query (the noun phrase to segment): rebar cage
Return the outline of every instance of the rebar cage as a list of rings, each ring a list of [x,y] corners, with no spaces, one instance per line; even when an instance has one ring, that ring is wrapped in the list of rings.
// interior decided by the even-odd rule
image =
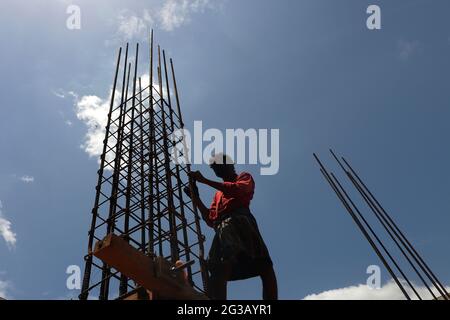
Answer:
[[[88,243],[88,253],[85,257],[85,270],[80,299],[97,298],[103,300],[119,298],[136,288],[136,284],[125,276],[91,255],[94,244],[111,232],[127,240],[131,245],[150,257],[161,256],[173,263],[179,260],[186,261],[195,260],[194,264],[186,269],[189,281],[198,291],[205,292],[207,276],[204,259],[204,237],[201,231],[198,210],[189,198],[182,192],[186,186],[192,191],[193,183],[187,176],[191,166],[187,163],[178,163],[171,160],[171,148],[176,148],[184,136],[178,141],[169,138],[174,131],[184,128],[180,107],[180,102],[172,59],[169,60],[171,79],[169,79],[165,51],[157,47],[155,80],[153,70],[154,61],[153,30],[150,35],[149,66],[149,73],[144,79],[138,76],[139,44],[136,44],[135,58],[129,63],[129,45],[126,45],[123,64],[121,63],[122,48],[119,49],[103,146],[98,173],[98,179]],[[121,70],[122,85],[118,85],[118,76]]]

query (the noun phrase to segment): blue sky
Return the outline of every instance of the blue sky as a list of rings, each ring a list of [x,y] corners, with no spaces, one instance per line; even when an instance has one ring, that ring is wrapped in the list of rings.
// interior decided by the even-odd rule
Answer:
[[[107,99],[112,81],[117,49],[127,41],[145,43],[146,27],[153,26],[157,40],[174,58],[186,125],[191,128],[194,120],[201,120],[206,128],[275,128],[280,130],[280,170],[276,176],[260,176],[258,166],[239,166],[238,170],[245,170],[254,174],[257,187],[252,207],[273,258],[279,282],[280,299],[296,299],[330,290],[341,295],[367,281],[366,267],[379,262],[319,173],[311,153],[317,152],[328,161],[327,151],[330,146],[351,161],[444,283],[450,283],[449,259],[446,255],[449,241],[450,207],[447,196],[450,188],[450,154],[445,137],[449,135],[450,31],[448,24],[449,1],[402,0],[392,1],[339,0],[304,0],[262,1],[258,0],[122,1],[111,0],[45,1],[6,0],[0,2],[0,38],[3,44],[0,54],[0,91],[2,98],[0,124],[0,222],[7,227],[0,240],[0,295],[18,299],[49,299],[74,297],[79,293],[66,288],[66,267],[75,264],[82,266],[87,244],[87,234],[96,181],[97,159],[86,152],[86,134],[92,133],[77,104],[83,96],[98,96],[94,117],[100,116],[102,99]],[[258,278],[230,284],[229,298],[259,298],[261,289]],[[382,30],[371,31],[366,28],[366,7],[371,4],[379,4],[382,14]],[[66,29],[66,9],[72,3],[81,8],[81,30]],[[388,274],[382,268],[385,298],[397,297],[390,286]],[[202,187],[202,196],[207,203],[213,192]],[[211,178],[208,166],[196,166]],[[208,240],[213,235],[204,224]]]

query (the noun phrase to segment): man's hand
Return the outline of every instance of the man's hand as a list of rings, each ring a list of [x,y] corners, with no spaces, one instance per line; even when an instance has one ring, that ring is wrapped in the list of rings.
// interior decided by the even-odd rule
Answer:
[[[199,193],[198,188],[195,183],[193,183],[193,187],[194,197],[198,198],[199,197]],[[191,194],[190,189],[189,187],[185,187],[184,190],[185,194],[190,198],[192,199],[192,195]]]
[[[198,182],[204,184],[222,192],[226,191],[223,183],[210,180],[206,178],[202,175],[200,171],[193,171],[187,174],[194,182]]]
[[[191,179],[200,183],[203,183],[208,180],[202,175],[200,171],[193,171],[188,174]]]

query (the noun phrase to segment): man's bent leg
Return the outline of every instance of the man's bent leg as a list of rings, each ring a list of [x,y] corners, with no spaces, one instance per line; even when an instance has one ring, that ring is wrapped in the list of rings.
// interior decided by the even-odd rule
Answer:
[[[273,266],[269,266],[262,271],[260,276],[261,276],[263,288],[263,299],[266,300],[277,300],[278,298],[278,294],[277,281],[275,273]]]
[[[227,300],[227,282],[231,274],[231,264],[224,264],[214,270],[214,272],[211,272],[211,276],[209,280],[209,284],[208,293],[209,297],[214,300]]]

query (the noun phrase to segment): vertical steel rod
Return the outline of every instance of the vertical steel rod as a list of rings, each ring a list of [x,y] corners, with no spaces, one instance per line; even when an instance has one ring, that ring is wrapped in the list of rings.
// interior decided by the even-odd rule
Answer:
[[[186,217],[184,209],[183,188],[183,184],[180,175],[180,171],[179,166],[175,163],[175,177],[177,185],[178,196],[180,204],[180,214],[182,227],[183,247],[185,254],[185,260],[190,261],[191,259],[189,242],[188,237],[187,228]],[[163,49],[163,59],[165,78],[166,89],[168,97],[168,103],[170,123],[170,127],[171,133],[174,133],[175,128],[172,105],[170,95],[170,89],[167,68],[165,51]],[[192,283],[192,269],[190,265],[187,268],[188,280]],[[173,141],[172,148],[175,148]]]
[[[148,153],[148,159],[147,161],[149,168],[148,180],[149,188],[148,204],[149,216],[148,221],[149,219],[148,240],[149,238],[148,247],[148,253],[150,256],[154,256],[154,208],[153,204],[154,198],[154,177],[153,150],[154,141],[153,137],[154,133],[153,122],[154,121],[153,116],[153,28],[150,35],[149,60],[149,98],[148,121],[148,144],[149,148]]]
[[[103,148],[102,154],[100,160],[100,169],[98,173],[98,179],[95,198],[94,207],[92,211],[91,229],[90,229],[88,241],[88,254],[86,260],[85,271],[83,281],[82,290],[79,298],[83,300],[87,299],[91,271],[92,265],[92,250],[94,238],[94,231],[97,219],[98,212],[98,208],[100,197],[100,187],[102,183],[103,177],[103,167],[104,165],[107,147],[108,136],[114,102],[115,89],[117,84],[117,80],[121,56],[122,48],[119,48],[119,52],[117,58],[116,67],[113,84],[113,88],[107,122],[105,136],[105,142]]]
[[[204,258],[204,238],[201,231],[200,220],[200,215],[197,207],[193,201],[192,203],[194,212],[195,220],[196,233],[198,237],[199,249],[199,256],[203,287],[205,291],[208,287],[208,281],[209,277],[206,262]],[[174,68],[173,60],[170,59],[171,70],[176,101],[178,116],[180,123],[181,133],[182,131],[183,155],[184,155],[187,172],[191,172],[190,160],[188,158],[188,153],[189,153],[185,135],[184,132],[184,124],[182,115],[181,111],[180,102],[177,84]],[[194,183],[190,177],[188,177],[189,189],[191,194],[194,194]]]
[[[127,167],[127,177],[126,198],[125,213],[124,226],[125,240],[129,241],[130,235],[129,235],[130,213],[131,198],[132,180],[133,161],[134,141],[134,137],[136,102],[136,93],[137,73],[138,61],[139,45],[137,42],[136,46],[134,66],[133,86],[132,91],[133,92],[132,99],[132,104],[130,121],[129,144],[128,148]],[[119,294],[122,295],[126,293],[128,288],[128,278],[122,274],[121,279]]]
[[[161,110],[162,126],[163,154],[164,164],[166,175],[166,188],[169,218],[170,239],[170,243],[171,257],[172,263],[175,263],[179,258],[178,242],[177,237],[175,212],[173,200],[173,191],[171,177],[167,137],[167,129],[165,113],[165,101],[163,92],[162,81],[162,72],[161,55],[160,48],[158,45],[158,74],[159,90]]]
[[[146,247],[146,225],[145,220],[146,222],[145,211],[145,198],[146,200],[145,191],[145,172],[144,143],[144,139],[143,120],[144,114],[143,116],[142,93],[142,84],[141,77],[139,77],[139,121],[140,121],[139,125],[140,141],[139,140],[140,148],[140,184],[141,190],[140,196],[141,224],[141,251],[145,253]]]

